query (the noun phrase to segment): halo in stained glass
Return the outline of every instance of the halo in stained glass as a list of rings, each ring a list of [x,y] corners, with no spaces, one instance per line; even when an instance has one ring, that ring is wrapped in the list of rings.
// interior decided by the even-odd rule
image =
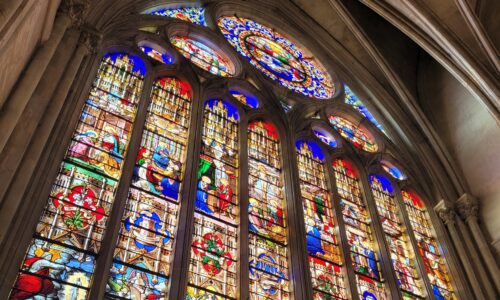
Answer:
[[[330,147],[334,148],[337,147],[337,142],[333,136],[327,131],[323,128],[319,126],[313,126],[312,129],[315,136],[317,137],[324,143]]]
[[[234,66],[229,59],[214,49],[202,42],[185,36],[174,36],[170,38],[171,43],[178,49],[180,53],[198,67],[215,75],[223,77],[231,77],[235,75],[235,70]]]
[[[250,19],[226,16],[218,19],[218,25],[224,35],[231,45],[254,66],[261,71],[267,76],[289,89],[303,94],[307,96],[322,99],[327,99],[332,97],[335,91],[334,85],[331,78],[322,65],[305,51],[295,44],[280,34],[269,28]]]
[[[406,177],[404,173],[397,167],[392,163],[391,162],[386,160],[382,160],[381,163],[382,168],[389,174],[394,178],[400,180],[404,180]]]
[[[368,135],[363,128],[355,125],[351,122],[343,118],[338,116],[330,115],[328,119],[334,128],[339,132],[341,136],[349,140],[355,147],[363,150],[369,152],[377,152],[378,148],[377,144]]]

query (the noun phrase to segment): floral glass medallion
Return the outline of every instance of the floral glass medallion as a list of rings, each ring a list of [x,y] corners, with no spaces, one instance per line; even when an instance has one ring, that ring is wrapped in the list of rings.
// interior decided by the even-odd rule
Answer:
[[[334,85],[331,78],[320,63],[295,44],[280,34],[270,28],[249,19],[225,16],[218,20],[218,25],[224,35],[231,45],[254,66],[261,71],[267,76],[276,81],[287,88],[313,98],[326,99],[331,98],[335,91]]]

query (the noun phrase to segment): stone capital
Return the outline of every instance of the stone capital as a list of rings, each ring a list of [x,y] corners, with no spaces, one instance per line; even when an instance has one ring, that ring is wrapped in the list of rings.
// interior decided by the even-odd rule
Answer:
[[[469,194],[465,193],[456,201],[456,205],[458,212],[463,219],[467,222],[469,221],[476,220],[478,215],[479,207],[478,201],[473,197]]]
[[[82,26],[84,23],[84,18],[88,8],[90,4],[90,0],[65,0],[61,3],[59,14],[65,15],[69,17],[73,26],[78,27]]]
[[[80,45],[84,45],[87,49],[87,53],[92,54],[96,53],[98,50],[101,43],[102,37],[102,35],[96,30],[92,28],[83,27],[81,33],[79,43]]]
[[[446,225],[454,225],[455,223],[456,212],[445,202],[445,200],[441,200],[434,208],[434,209],[438,215]]]

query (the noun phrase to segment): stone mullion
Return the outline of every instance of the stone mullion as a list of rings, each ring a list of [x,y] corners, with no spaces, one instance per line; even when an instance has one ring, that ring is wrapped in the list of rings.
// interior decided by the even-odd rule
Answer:
[[[456,214],[454,210],[448,207],[446,203],[442,199],[434,208],[434,209],[445,224],[449,232],[454,245],[457,250],[460,260],[466,273],[472,288],[475,299],[487,299],[485,296],[478,279],[476,277],[475,271],[466,250],[466,246],[464,244],[464,239],[459,233],[456,226]]]
[[[364,169],[359,168],[359,179],[365,201],[367,210],[372,221],[371,223],[374,235],[378,243],[379,254],[380,263],[382,267],[382,273],[384,280],[386,293],[389,292],[388,298],[402,300],[401,290],[397,284],[398,280],[392,265],[392,260],[390,256],[390,252],[386,242],[385,233],[382,226],[374,198],[372,192],[371,186],[368,179],[368,175]]]
[[[300,182],[296,149],[295,142],[295,135],[291,132],[294,130],[289,130],[283,134],[286,135],[287,141],[281,141],[283,154],[283,167],[286,201],[286,209],[288,221],[288,234],[289,264],[290,282],[293,287],[293,297],[290,299],[313,299],[312,288],[311,274],[308,261],[308,253],[306,247],[306,235],[304,215],[300,186]],[[287,124],[290,129],[294,127]]]
[[[104,299],[104,295],[108,278],[114,255],[114,251],[116,247],[123,215],[127,200],[134,167],[136,159],[140,146],[149,104],[151,100],[151,93],[153,82],[153,75],[150,69],[145,78],[141,95],[135,119],[134,119],[127,152],[124,158],[121,175],[106,225],[106,229],[104,234],[96,261],[96,265],[88,298],[91,299]]]
[[[477,200],[468,194],[463,194],[457,201],[457,208],[459,213],[466,223],[479,250],[480,254],[484,261],[487,269],[489,271],[491,280],[495,286],[497,293],[500,293],[500,272],[497,264],[495,258],[494,258],[478,223],[478,217],[479,205]]]
[[[190,255],[191,249],[195,203],[195,197],[197,189],[197,174],[201,149],[204,108],[204,100],[200,96],[201,91],[197,90],[194,94],[189,132],[186,162],[182,192],[181,203],[177,228],[176,240],[173,251],[173,263],[172,261],[169,289],[169,300],[184,299],[187,287]]]
[[[338,232],[342,255],[345,266],[343,269],[347,272],[347,277],[345,281],[347,286],[347,290],[350,291],[350,295],[349,299],[359,299],[359,297],[356,281],[356,275],[353,267],[353,263],[351,257],[351,248],[348,242],[346,227],[344,222],[342,210],[340,204],[341,196],[340,196],[336,182],[336,177],[332,167],[333,159],[328,158],[325,164],[325,170],[327,173],[327,185],[331,187],[330,192],[332,203],[334,208],[335,218],[338,225]]]
[[[249,299],[249,289],[250,285],[249,272],[249,257],[250,253],[249,242],[249,213],[248,209],[249,203],[249,166],[248,143],[248,126],[249,122],[247,114],[242,114],[239,131],[240,142],[239,161],[239,215],[240,219],[239,230],[239,299]]]
[[[43,123],[38,130],[43,130],[43,135],[37,135],[30,145],[30,153],[35,152],[21,167],[16,176],[23,173],[22,180],[16,180],[10,190],[13,194],[8,194],[9,199],[18,199],[14,202],[9,200],[4,202],[0,214],[1,221],[5,220],[6,233],[2,237],[2,243],[0,259],[3,277],[0,281],[0,298],[7,298],[26,250],[33,236],[34,229],[46,203],[40,195],[48,195],[52,184],[56,178],[62,158],[70,141],[71,129],[66,135],[67,139],[61,138],[61,134],[56,133],[62,129],[75,128],[71,124],[77,125],[78,117],[70,118],[73,122],[60,117],[56,112],[57,118],[48,123]],[[74,111],[75,101],[82,104],[85,100],[87,90],[91,84],[97,64],[95,56],[89,56],[82,64],[80,59],[74,61],[77,70],[81,65],[86,67],[80,68],[80,72],[84,78],[89,77],[88,81],[82,81],[77,84],[74,93],[69,97],[62,99],[63,103],[57,103],[63,106],[65,110]],[[73,73],[73,65],[64,72],[70,77],[77,77]],[[60,92],[64,94],[65,84],[60,83],[56,96]],[[24,205],[18,210],[12,206],[22,200]],[[74,54],[79,57],[79,50]],[[59,142],[53,142],[56,137]],[[16,185],[22,183],[21,188]],[[9,212],[6,216],[2,214]]]
[[[406,208],[406,204],[405,204],[401,194],[401,190],[398,185],[394,184],[395,188],[395,199],[397,207],[400,213],[399,214],[402,219],[409,237],[411,246],[415,255],[415,259],[417,263],[416,267],[417,267],[418,274],[422,280],[424,284],[425,289],[427,293],[427,297],[431,299],[435,299],[432,286],[429,280],[427,273],[425,269],[425,264],[419,250],[418,244],[416,240],[415,236]]]

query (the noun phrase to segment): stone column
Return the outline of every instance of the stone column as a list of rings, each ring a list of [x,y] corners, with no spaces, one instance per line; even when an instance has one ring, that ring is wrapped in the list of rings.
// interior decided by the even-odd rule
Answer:
[[[474,269],[467,254],[465,246],[463,242],[462,237],[457,230],[456,225],[456,215],[455,211],[447,206],[443,199],[434,207],[434,208],[437,213],[447,227],[454,245],[460,258],[463,268],[466,273],[475,295],[476,299],[487,299],[476,276]]]
[[[21,5],[22,1],[18,0],[2,0],[0,3],[0,33],[4,27],[10,19],[14,14],[20,5]]]
[[[62,8],[56,19],[52,32],[49,38],[36,52],[34,56],[22,75],[19,79],[12,93],[5,104],[0,103],[1,112],[0,113],[0,127],[2,130],[0,133],[0,153],[2,152],[17,123],[29,100],[33,94],[62,39],[66,31],[73,24],[80,24],[86,5],[82,4],[84,2],[77,2],[73,0],[68,0],[62,4]]]
[[[465,193],[457,201],[457,208],[460,215],[465,221],[472,235],[481,256],[490,274],[489,278],[493,281],[497,293],[500,293],[500,272],[497,264],[481,230],[478,223],[478,215],[479,205],[477,200],[469,194]]]

